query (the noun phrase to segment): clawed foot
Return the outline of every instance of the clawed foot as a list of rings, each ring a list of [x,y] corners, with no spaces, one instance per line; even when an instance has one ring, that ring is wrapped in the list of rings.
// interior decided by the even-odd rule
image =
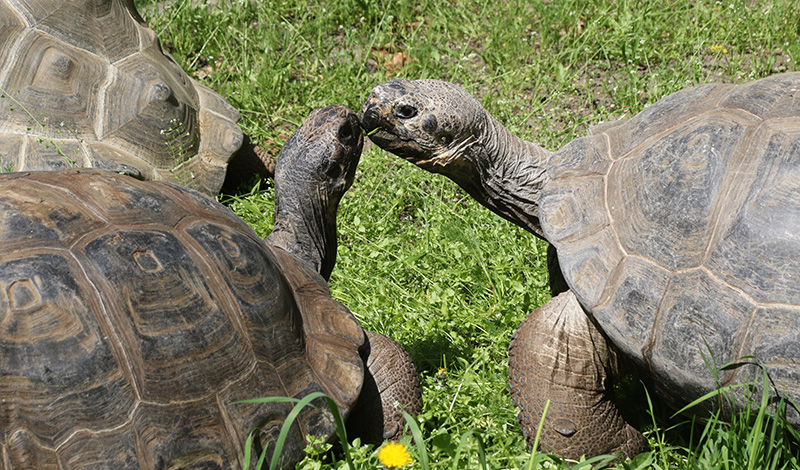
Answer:
[[[631,457],[648,449],[647,443],[642,434],[625,421],[613,401],[609,388],[612,356],[602,335],[591,322],[572,292],[567,291],[533,312],[522,322],[512,339],[509,361],[511,394],[515,404],[520,410],[518,418],[529,446],[533,445],[544,408],[549,399],[550,404],[539,442],[542,449],[569,459],[621,452]]]

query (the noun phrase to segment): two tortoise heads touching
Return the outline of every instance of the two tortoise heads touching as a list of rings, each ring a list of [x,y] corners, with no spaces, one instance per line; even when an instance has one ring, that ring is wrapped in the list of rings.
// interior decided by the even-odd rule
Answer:
[[[552,300],[530,314],[513,335],[509,354],[510,388],[524,433],[531,444],[546,402],[550,403],[541,443],[545,449],[569,458],[621,451],[631,456],[647,447],[642,435],[625,421],[611,384],[622,374],[634,373],[672,405],[681,406],[724,386],[749,382],[760,370],[752,362],[710,373],[705,359],[724,365],[753,355],[767,371],[777,395],[800,401],[800,101],[800,73],[786,73],[741,85],[705,84],[670,95],[630,119],[605,123],[553,153],[510,133],[468,93],[454,84],[433,80],[392,80],[374,88],[358,116],[340,105],[314,111],[285,144],[275,170],[275,231],[264,241],[225,207],[191,189],[164,182],[145,182],[97,169],[0,174],[0,458],[8,468],[240,468],[247,433],[256,428],[255,448],[271,450],[292,406],[287,403],[236,403],[265,395],[298,397],[322,391],[374,442],[402,433],[401,410],[420,411],[419,384],[408,354],[392,340],[363,330],[347,308],[332,298],[326,284],[336,257],[336,212],[339,200],[352,183],[363,142],[361,125],[374,143],[428,171],[444,174],[492,211],[550,242]],[[54,122],[73,121],[78,135],[54,153],[33,145],[24,119],[8,115],[0,149],[19,169],[63,166],[65,149],[80,164],[167,182],[184,175],[200,191],[215,195],[229,171],[227,161],[243,142],[236,111],[218,95],[188,78],[164,52],[128,2],[107,2],[109,10],[81,31],[115,30],[114,42],[102,35],[72,34],[75,26],[56,14],[34,28],[21,18],[33,12],[9,14],[4,39],[42,60],[37,69],[16,54],[4,62],[4,87],[19,90],[18,101]],[[301,412],[286,441],[284,467],[301,458],[305,435],[333,436],[335,423],[322,398]],[[0,10],[23,11],[16,1],[0,1]],[[800,414],[790,407],[786,418],[800,429]],[[187,159],[175,159],[164,138]]]

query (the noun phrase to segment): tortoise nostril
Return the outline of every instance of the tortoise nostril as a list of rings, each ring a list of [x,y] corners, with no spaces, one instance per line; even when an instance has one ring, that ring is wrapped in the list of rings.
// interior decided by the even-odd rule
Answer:
[[[338,138],[343,141],[348,140],[352,138],[354,134],[353,129],[350,123],[346,123],[345,125],[341,126],[338,132]]]
[[[361,120],[361,124],[366,128],[370,128],[375,127],[378,120],[378,116],[377,112],[373,109],[369,108],[362,113]]]
[[[342,166],[338,162],[331,160],[329,163],[328,167],[325,171],[325,174],[331,179],[335,179],[339,178],[343,171]]]

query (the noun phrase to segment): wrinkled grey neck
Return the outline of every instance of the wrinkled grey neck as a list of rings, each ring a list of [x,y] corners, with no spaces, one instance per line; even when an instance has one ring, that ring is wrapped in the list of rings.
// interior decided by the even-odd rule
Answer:
[[[336,214],[337,204],[329,201],[326,195],[316,191],[309,197],[299,197],[304,191],[291,188],[291,184],[285,183],[281,185],[276,184],[275,215],[274,230],[266,239],[268,243],[281,248],[307,263],[328,280],[335,264],[337,248]]]
[[[495,213],[544,239],[539,220],[539,197],[548,177],[544,167],[552,153],[537,145],[515,136],[488,113],[484,111],[476,119],[474,142],[464,146],[462,155],[467,166],[462,177],[454,180],[472,196]]]

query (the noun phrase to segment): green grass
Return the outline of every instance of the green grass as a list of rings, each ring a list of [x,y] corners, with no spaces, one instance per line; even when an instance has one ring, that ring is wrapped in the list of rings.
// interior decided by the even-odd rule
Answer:
[[[335,2],[281,1],[231,1],[223,6],[178,0],[159,9],[154,2],[138,0],[139,9],[177,60],[191,75],[218,91],[243,113],[242,127],[258,143],[275,152],[313,107],[341,103],[357,110],[373,86],[393,76],[446,79],[458,83],[481,99],[485,107],[517,134],[554,150],[601,121],[629,117],[672,91],[703,82],[739,82],[800,68],[800,9],[795,0],[759,1],[602,0],[418,0],[414,2],[339,0]],[[338,261],[331,280],[332,294],[353,311],[364,327],[393,337],[408,348],[421,374],[426,409],[418,417],[430,468],[481,468],[481,451],[492,469],[521,468],[532,462],[516,420],[507,385],[507,350],[511,332],[530,310],[549,300],[543,242],[485,210],[449,181],[422,171],[371,146],[365,151],[354,186],[342,202],[339,219],[340,244]],[[628,463],[626,468],[743,468],[762,463],[746,443],[754,441],[745,420],[733,425],[697,423],[670,431],[676,421],[660,420],[647,432],[655,450]],[[272,191],[268,182],[226,202],[263,236],[271,231]],[[757,447],[779,454],[774,467],[766,456],[763,468],[797,468],[797,448],[791,448],[783,434],[754,430],[767,438]],[[355,466],[373,469],[378,463],[370,447],[350,446]],[[344,464],[312,451],[302,468],[337,468]],[[644,394],[639,407],[649,409]],[[421,466],[417,449],[415,467]]]

